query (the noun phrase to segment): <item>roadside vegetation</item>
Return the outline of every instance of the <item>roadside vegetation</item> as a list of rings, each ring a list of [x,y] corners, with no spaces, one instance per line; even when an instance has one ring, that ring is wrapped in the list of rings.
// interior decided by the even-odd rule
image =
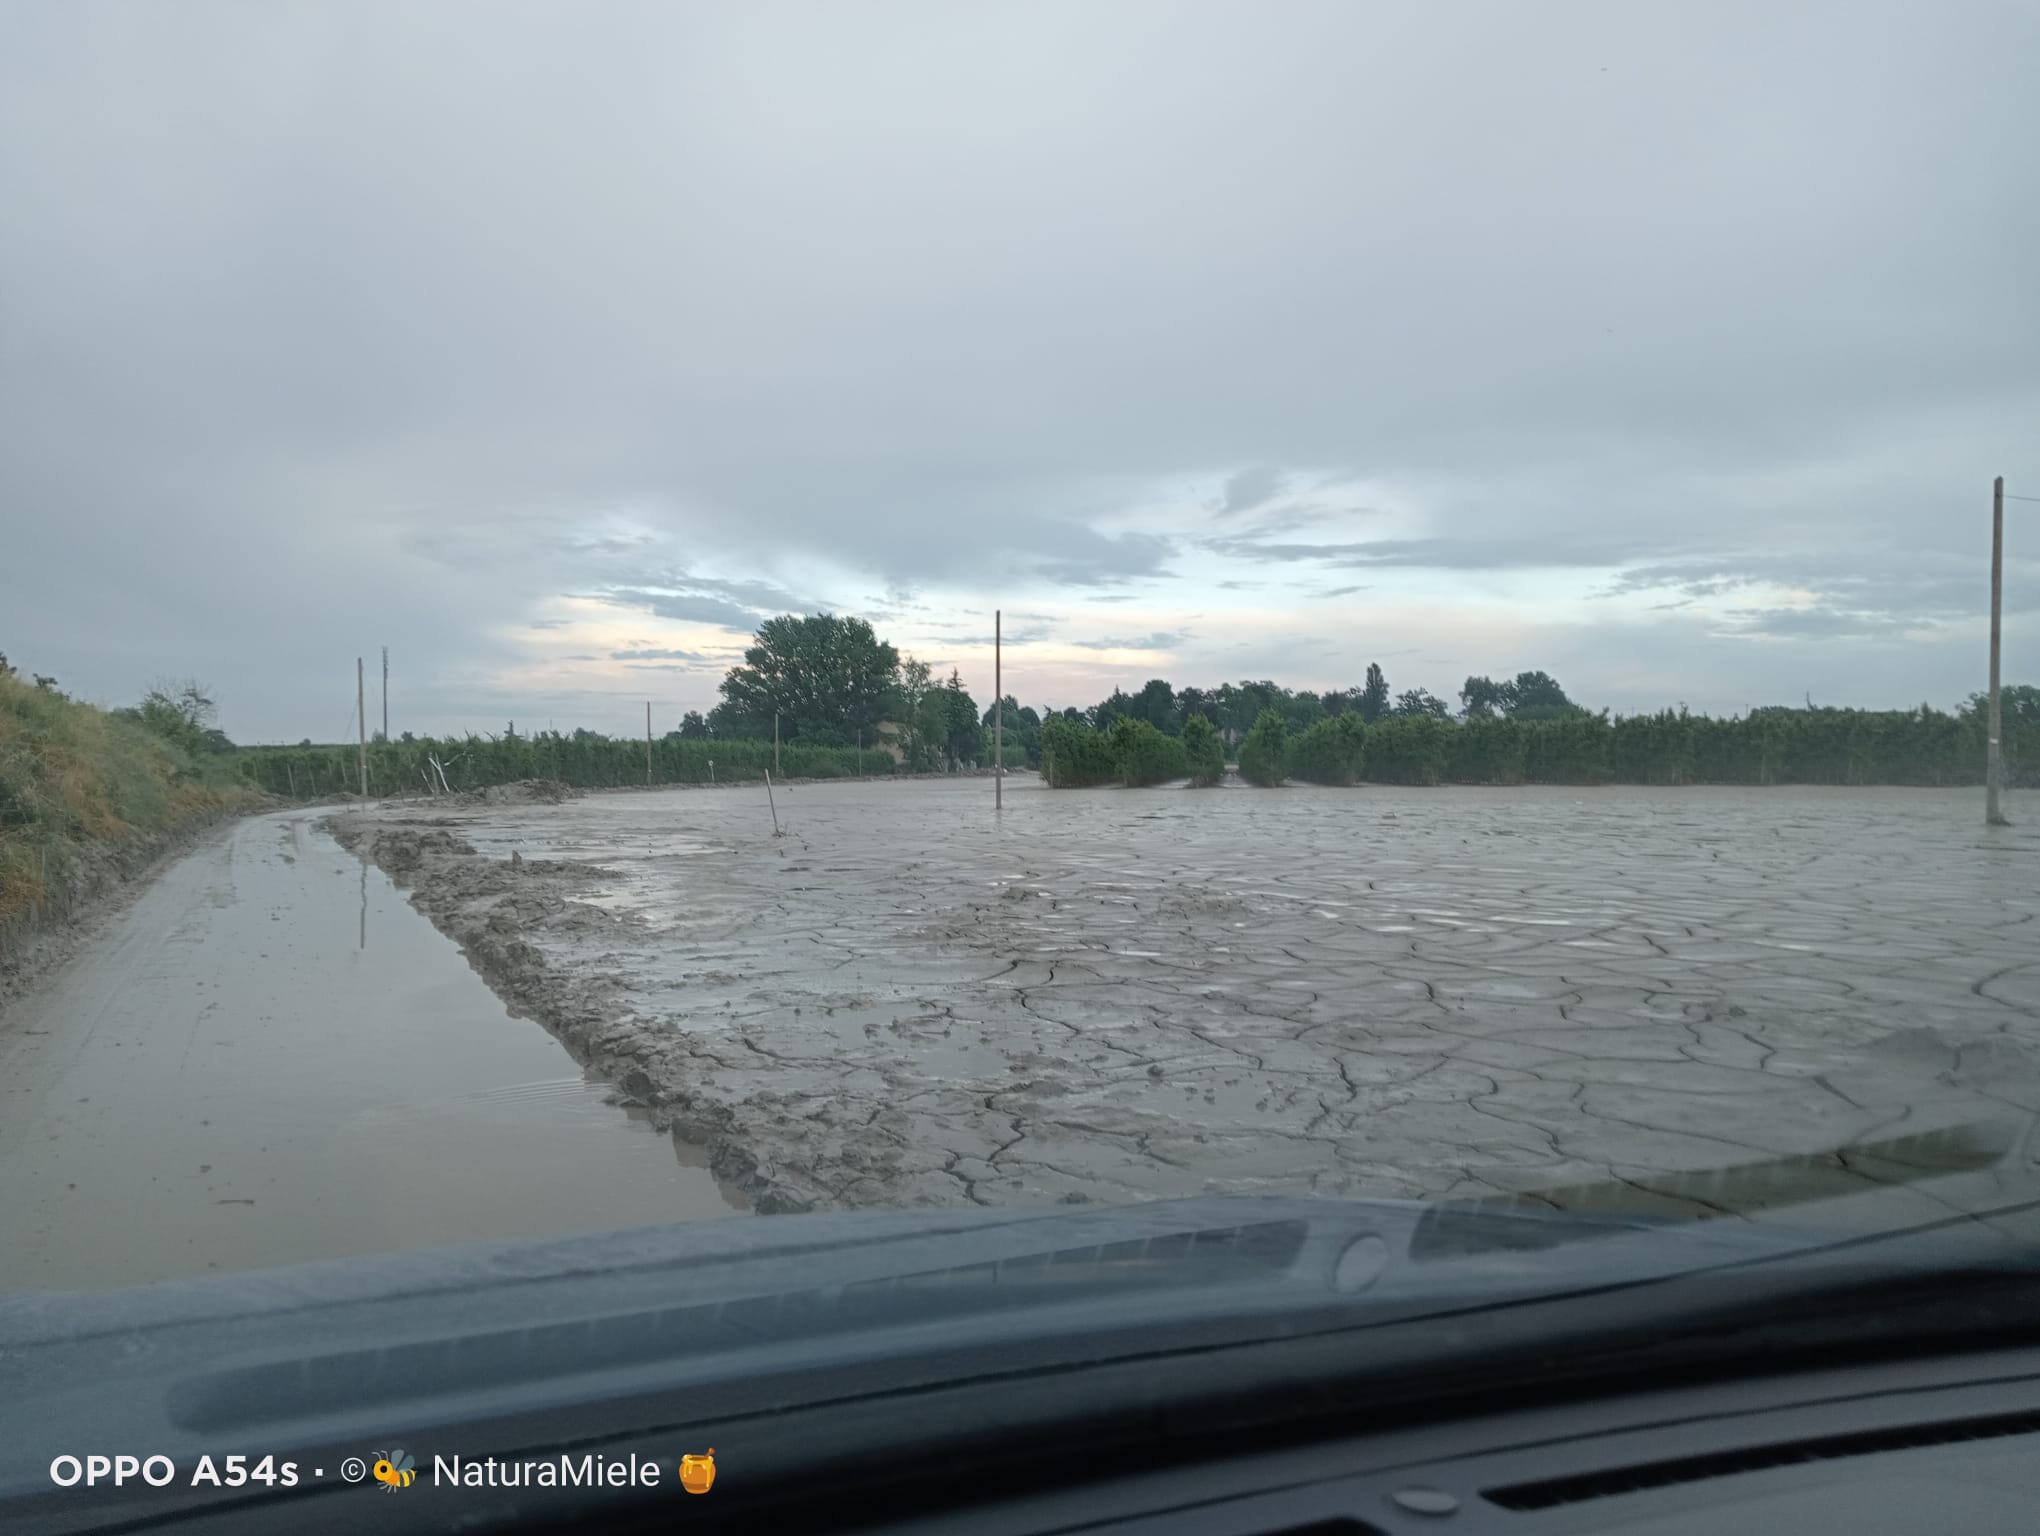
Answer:
[[[641,786],[647,782],[647,743],[642,739],[617,738],[589,731],[520,733],[511,724],[503,734],[436,738],[401,735],[396,741],[372,740],[367,745],[368,789],[371,796],[458,792],[530,779],[554,780],[582,788]],[[360,744],[315,745],[236,748],[231,767],[246,783],[283,798],[308,799],[360,792]],[[775,762],[771,740],[688,739],[671,733],[652,744],[650,768],[654,784],[760,781]],[[885,751],[782,742],[779,767],[787,778],[838,778],[895,773],[897,764]]]
[[[222,755],[211,699],[197,683],[159,684],[134,708],[109,711],[66,697],[52,677],[20,674],[0,656],[0,954],[14,934],[31,924],[63,914],[97,872],[145,854],[187,825],[258,801]]]

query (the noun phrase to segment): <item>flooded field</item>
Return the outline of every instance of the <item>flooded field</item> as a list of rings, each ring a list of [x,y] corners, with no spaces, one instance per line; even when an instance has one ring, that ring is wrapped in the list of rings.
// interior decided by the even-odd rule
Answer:
[[[604,795],[529,807],[417,805],[348,817],[340,831],[388,867],[504,993],[586,1051],[765,1210],[920,1203],[1110,1201],[1222,1191],[1477,1197],[1531,1192],[1587,1204],[1615,1189],[1647,1209],[1756,1211],[1783,1198],[1763,1177],[1784,1168],[1791,1193],[1892,1192],[1921,1173],[2000,1168],[2040,1097],[2040,838],[2021,828],[1986,834],[1975,793],[1892,790],[1243,789],[1051,792],[1023,779],[994,816],[989,782],[841,783],[780,790],[777,837],[762,787]]]

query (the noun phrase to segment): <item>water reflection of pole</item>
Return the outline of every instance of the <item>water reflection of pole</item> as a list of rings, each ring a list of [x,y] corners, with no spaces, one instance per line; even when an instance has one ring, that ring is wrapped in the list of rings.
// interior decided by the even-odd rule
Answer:
[[[1994,482],[1991,572],[1991,605],[1989,639],[1989,680],[1986,773],[1986,825],[2008,825],[2000,804],[2002,774],[2000,669],[2004,479],[2000,475]]]
[[[366,859],[361,859],[360,866],[359,948],[364,951],[366,946],[367,882],[366,880],[368,864]]]

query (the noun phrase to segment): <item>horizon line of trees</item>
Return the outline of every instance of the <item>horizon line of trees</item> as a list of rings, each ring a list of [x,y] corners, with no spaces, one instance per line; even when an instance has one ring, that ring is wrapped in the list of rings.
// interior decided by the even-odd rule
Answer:
[[[1960,786],[1983,782],[1986,700],[1974,694],[1960,711],[1763,707],[1744,716],[1710,717],[1681,709],[1625,716],[1579,710],[1551,715],[1479,714],[1457,720],[1420,710],[1392,713],[1369,724],[1357,711],[1342,711],[1294,732],[1279,709],[1265,709],[1242,737],[1237,760],[1239,775],[1252,785],[1275,786],[1294,779],[1328,786],[1372,782],[1408,784],[1782,784]],[[1045,740],[1044,775],[1052,788],[1102,782],[1139,783],[1129,772],[1112,781],[1098,775],[1099,752],[1131,727],[1170,739],[1146,721],[1122,717],[1104,730],[1058,716]],[[2040,784],[2040,687],[2016,686],[2002,691],[2005,780],[2010,785]],[[1069,771],[1071,761],[1093,764],[1088,774]]]
[[[1353,782],[1363,776],[1402,782],[1682,782],[1973,783],[1982,776],[1984,696],[1975,693],[1953,711],[1761,706],[1742,716],[1710,717],[1678,708],[1622,717],[1583,708],[1550,673],[1531,669],[1507,678],[1468,676],[1454,706],[1422,687],[1393,691],[1379,662],[1368,664],[1362,683],[1338,690],[1292,690],[1267,679],[1177,688],[1161,677],[1082,709],[1040,710],[1003,699],[1005,764],[1043,767],[1054,784],[1145,783],[1190,775],[1214,783],[1230,758],[1254,781]],[[768,761],[776,726],[786,771],[807,776],[893,771],[892,752],[909,772],[950,771],[991,761],[994,711],[971,696],[956,669],[938,680],[928,665],[879,638],[865,619],[820,613],[768,618],[720,685],[721,702],[707,712],[689,711],[654,745],[653,777],[669,783],[705,778],[712,758],[737,774]],[[612,738],[587,730],[519,737],[513,723],[502,736],[373,741],[370,776],[405,784],[422,777],[428,761],[527,765],[529,775],[588,785],[643,783],[644,741],[632,735]],[[328,793],[360,775],[353,745],[239,748],[217,728],[212,694],[193,681],[159,680],[136,706],[114,712],[193,752],[245,756],[244,777],[285,794],[301,768]],[[2040,688],[2014,686],[2004,691],[2007,780],[2020,783],[2040,772]],[[37,675],[35,686],[55,693],[56,679]]]

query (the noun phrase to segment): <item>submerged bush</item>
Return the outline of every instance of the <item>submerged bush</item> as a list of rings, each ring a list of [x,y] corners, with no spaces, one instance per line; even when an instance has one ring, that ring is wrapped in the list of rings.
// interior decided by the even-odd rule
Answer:
[[[1361,778],[1367,729],[1358,714],[1349,711],[1314,723],[1290,743],[1288,751],[1288,771],[1291,777],[1323,785],[1350,786]]]
[[[1238,761],[1240,775],[1250,783],[1263,787],[1279,786],[1286,778],[1288,751],[1286,724],[1281,714],[1271,708],[1261,714],[1241,744]]]
[[[1188,770],[1181,740],[1165,734],[1147,721],[1123,717],[1112,725],[1110,743],[1123,783],[1131,787],[1156,784],[1183,777]]]
[[[1192,715],[1184,724],[1181,740],[1188,774],[1193,785],[1202,787],[1217,786],[1223,779],[1225,768],[1223,744],[1213,723],[1203,715]]]
[[[1367,730],[1365,764],[1367,777],[1372,781],[1434,786],[1442,780],[1455,733],[1462,728],[1428,715],[1399,715],[1375,724]]]
[[[1079,788],[1118,782],[1120,774],[1109,738],[1084,724],[1052,715],[1044,724],[1041,737],[1042,771],[1045,782],[1052,788]]]

